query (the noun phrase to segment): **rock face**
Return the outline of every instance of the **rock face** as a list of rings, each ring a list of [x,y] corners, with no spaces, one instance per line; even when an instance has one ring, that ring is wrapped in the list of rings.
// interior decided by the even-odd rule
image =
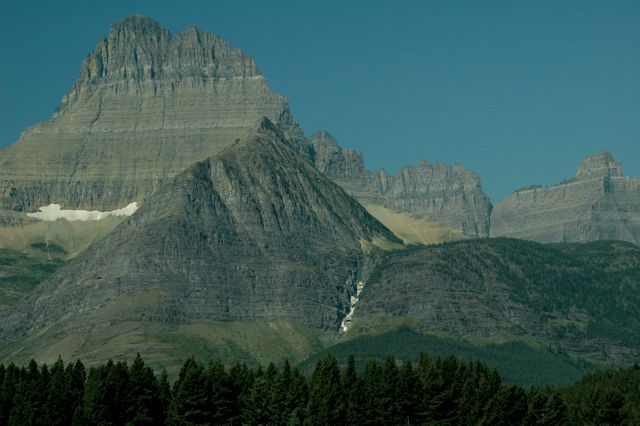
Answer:
[[[489,237],[491,202],[482,190],[479,176],[459,165],[453,167],[438,163],[433,165],[423,160],[417,167],[406,167],[400,170],[397,175],[389,175],[383,170],[371,172],[364,168],[363,155],[359,152],[341,148],[327,132],[321,131],[314,134],[308,141],[314,146],[316,167],[345,189],[394,231],[401,227],[399,222],[407,223],[411,219],[404,217],[396,217],[398,213],[404,213],[414,218],[424,219],[417,226],[431,229],[433,238],[438,240],[468,237]],[[398,229],[397,234],[402,234],[404,229]]]
[[[398,244],[399,240],[340,188],[324,176],[291,148],[283,133],[265,118],[253,131],[236,143],[206,160],[197,163],[172,179],[150,197],[135,214],[128,218],[103,240],[91,246],[51,279],[38,287],[9,318],[3,319],[1,337],[4,343],[39,330],[66,330],[55,339],[64,339],[74,334],[108,334],[121,323],[154,324],[186,324],[197,321],[216,322],[290,320],[315,329],[337,331],[342,319],[349,311],[351,295],[355,295],[365,262],[364,246],[372,242]]]
[[[17,143],[0,152],[0,210],[33,211],[50,204],[61,204],[63,208],[107,211],[121,208],[150,194],[168,179],[176,175],[194,162],[216,153],[231,143],[264,116],[278,124],[293,144],[304,152],[303,133],[290,114],[286,98],[272,92],[257,68],[254,60],[215,35],[204,33],[193,27],[175,36],[148,17],[134,16],[115,23],[106,37],[100,39],[95,49],[84,60],[77,80],[52,118],[26,130]]]
[[[165,182],[193,163],[214,154],[232,143],[263,115],[279,126],[295,149],[360,201],[378,217],[409,241],[429,242],[455,238],[488,236],[490,203],[480,188],[479,177],[461,166],[451,167],[423,162],[417,168],[407,167],[396,176],[365,170],[361,153],[341,149],[327,132],[319,132],[308,141],[292,116],[285,98],[272,92],[252,59],[217,36],[201,32],[195,26],[175,36],[148,17],[132,16],[114,24],[107,37],[103,37],[82,64],[79,77],[51,119],[27,129],[17,143],[0,152],[0,222],[5,226],[24,226],[24,218],[15,216],[15,212],[35,212],[42,207],[58,203],[63,210],[74,209],[108,211],[120,209],[151,194]]]
[[[514,192],[495,206],[491,218],[491,237],[507,236],[544,242],[577,241],[589,241],[603,239],[622,240],[640,244],[640,181],[623,176],[622,165],[614,159],[610,153],[602,152],[585,159],[581,162],[574,178],[550,187],[532,187]]]

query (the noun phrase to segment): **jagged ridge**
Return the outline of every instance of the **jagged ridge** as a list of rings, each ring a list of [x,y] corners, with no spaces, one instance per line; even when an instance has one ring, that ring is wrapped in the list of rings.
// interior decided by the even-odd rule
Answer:
[[[384,170],[372,172],[365,169],[362,153],[355,151],[341,148],[330,134],[325,131],[318,131],[309,139],[315,150],[315,165],[324,173],[344,188],[372,211],[378,206],[397,212],[404,212],[416,218],[425,219],[418,227],[432,230],[431,241],[420,241],[429,242],[466,237],[487,237],[489,233],[491,205],[490,200],[482,190],[479,176],[460,165],[449,166],[439,163],[433,165],[426,161],[421,161],[417,167],[408,166],[400,170],[397,175],[390,175]],[[402,218],[407,223],[409,218]]]

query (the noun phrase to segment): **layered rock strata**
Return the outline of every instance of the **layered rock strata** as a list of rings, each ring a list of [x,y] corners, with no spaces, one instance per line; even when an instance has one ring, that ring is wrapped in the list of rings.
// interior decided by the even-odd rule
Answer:
[[[602,152],[582,160],[575,177],[556,185],[548,187],[535,186],[514,192],[495,206],[491,218],[491,237],[506,236],[545,242],[608,240],[622,240],[640,244],[640,180],[624,176],[622,166],[610,153]]]
[[[355,151],[341,148],[330,134],[324,131],[315,133],[309,140],[313,146],[315,154],[314,159],[316,167],[351,194],[391,229],[406,240],[417,242],[431,242],[469,237],[489,237],[491,202],[482,190],[479,176],[460,165],[448,166],[441,163],[432,164],[424,160],[415,167],[405,167],[395,175],[391,175],[383,170],[372,172],[365,169],[362,153]]]
[[[101,241],[91,246],[50,280],[42,284],[19,306],[11,317],[2,320],[1,339],[6,342],[44,329],[64,329],[61,339],[75,333],[101,333],[124,322],[167,324],[186,324],[197,321],[224,322],[286,319],[320,330],[337,330],[350,308],[350,297],[356,295],[365,255],[363,246],[373,243],[399,244],[399,240],[347,194],[294,151],[280,130],[265,118],[247,137],[216,155],[195,164],[171,180],[155,193],[132,215]]]
[[[52,118],[25,130],[18,142],[0,152],[0,211],[34,212],[50,204],[61,204],[62,208],[108,211],[121,208],[148,195],[194,162],[216,153],[233,142],[263,116],[278,124],[296,148],[304,152],[306,146],[302,132],[290,114],[285,97],[273,93],[251,57],[245,55],[218,36],[203,32],[194,27],[174,35],[150,18],[134,16],[115,23],[107,36],[100,39],[94,51],[89,54],[82,64],[79,77]]]

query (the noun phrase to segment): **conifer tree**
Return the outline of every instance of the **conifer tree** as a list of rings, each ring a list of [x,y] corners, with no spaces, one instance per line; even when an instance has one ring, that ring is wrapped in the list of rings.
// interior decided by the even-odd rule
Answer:
[[[305,421],[305,425],[323,425],[328,424],[335,425],[339,425],[343,423],[343,416],[341,410],[342,405],[341,402],[342,394],[340,386],[340,371],[337,360],[334,355],[329,355],[318,362],[311,378],[309,389],[309,398]]]
[[[58,425],[67,425],[71,424],[78,402],[74,397],[67,372],[65,369],[64,362],[59,358],[52,366],[50,372],[50,377],[48,397],[44,407],[46,423],[53,426]]]
[[[210,389],[211,421],[215,424],[226,424],[231,420],[233,413],[233,408],[234,402],[230,387],[230,381],[224,366],[220,359],[210,363],[206,372],[208,383],[208,388]]]
[[[0,424],[5,425],[9,423],[17,386],[21,375],[21,370],[12,363],[11,362],[6,369],[0,392]]]
[[[75,408],[73,415],[73,424],[78,425],[83,424],[83,404],[86,376],[86,371],[84,366],[80,360],[77,360],[74,364],[69,363],[65,370],[70,391],[71,406]]]
[[[560,394],[556,389],[548,396],[542,417],[538,423],[540,425],[558,425],[567,424],[569,420],[568,419],[567,408],[566,404],[562,399]]]
[[[402,424],[419,424],[420,420],[421,390],[420,383],[411,362],[407,361],[402,366],[399,373],[398,388],[399,412],[398,418]]]
[[[366,363],[361,376],[361,385],[362,399],[359,404],[359,411],[362,418],[359,423],[365,425],[375,425],[380,424],[384,419],[384,397],[382,384],[383,376],[382,369],[376,360],[370,359]]]
[[[82,406],[82,418],[76,418],[77,423],[82,421],[89,425],[112,424],[125,424],[128,420],[127,416],[129,397],[129,377],[127,363],[123,361],[115,363],[110,360],[104,365],[91,368],[87,378]]]
[[[211,423],[211,416],[209,394],[208,381],[203,366],[192,357],[185,362],[180,372],[178,380],[174,383],[173,398],[170,408],[167,423],[172,425],[206,424]]]
[[[163,368],[161,371],[160,376],[158,380],[158,390],[159,402],[162,409],[162,417],[166,420],[169,412],[169,408],[172,400],[172,393],[167,371]]]
[[[500,389],[489,402],[485,408],[483,417],[480,422],[479,425],[504,426],[522,424],[528,409],[528,405],[527,396],[521,387],[514,385],[503,385]]]
[[[390,354],[385,361],[382,371],[380,384],[381,392],[380,404],[382,408],[380,421],[384,424],[390,424],[395,423],[400,416],[400,404],[398,390],[399,392],[400,381],[399,374],[395,358]]]
[[[160,399],[160,391],[157,380],[151,368],[146,366],[138,353],[129,370],[129,382],[127,412],[127,421],[133,425],[151,425],[164,423],[164,415]]]
[[[6,369],[4,364],[0,363],[0,425],[7,424],[8,420],[8,409],[6,414],[5,411],[5,407],[6,403],[5,398],[6,398],[4,390],[4,385],[6,373]]]
[[[27,424],[31,425],[46,424],[45,419],[45,404],[48,396],[49,382],[49,374],[47,366],[43,365],[39,371],[36,361],[32,359],[29,363],[27,368],[22,370],[22,373],[15,389],[9,421],[8,425],[20,425]]]
[[[263,374],[255,378],[249,390],[243,411],[243,423],[253,425],[265,425],[270,424],[275,414],[271,411],[271,405],[269,400],[271,395],[271,388],[266,375]]]
[[[289,406],[291,410],[287,424],[291,426],[304,424],[306,409],[308,404],[309,394],[307,379],[303,376],[300,373],[297,369],[292,369],[291,380],[288,395],[289,393]]]
[[[358,418],[358,408],[357,404],[358,400],[358,379],[354,355],[349,355],[346,368],[342,371],[341,380],[341,386],[343,394],[342,402],[342,407],[341,409],[344,414],[346,423],[348,424],[355,423]]]
[[[229,423],[232,425],[238,425],[242,424],[242,413],[247,400],[249,391],[254,380],[254,372],[247,367],[245,363],[236,363],[229,369],[229,386],[233,395],[235,396],[230,415],[230,419]]]

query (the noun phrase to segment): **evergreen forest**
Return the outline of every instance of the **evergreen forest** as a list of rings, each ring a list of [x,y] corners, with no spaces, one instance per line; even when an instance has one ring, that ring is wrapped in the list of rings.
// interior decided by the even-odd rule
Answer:
[[[252,368],[240,362],[228,367],[218,360],[204,364],[191,357],[184,364],[173,384],[164,369],[158,374],[138,355],[132,363],[111,361],[88,369],[79,361],[66,364],[60,359],[51,365],[39,365],[34,361],[23,367],[0,364],[0,425],[341,425],[640,425],[640,366],[591,374],[567,387],[526,388],[503,382],[498,372],[479,361],[464,362],[453,356],[434,359],[422,353],[417,363],[399,362],[391,355],[383,363],[372,359],[359,369],[353,356],[342,367],[333,355],[328,355],[318,361],[308,378],[285,361],[282,365]]]

